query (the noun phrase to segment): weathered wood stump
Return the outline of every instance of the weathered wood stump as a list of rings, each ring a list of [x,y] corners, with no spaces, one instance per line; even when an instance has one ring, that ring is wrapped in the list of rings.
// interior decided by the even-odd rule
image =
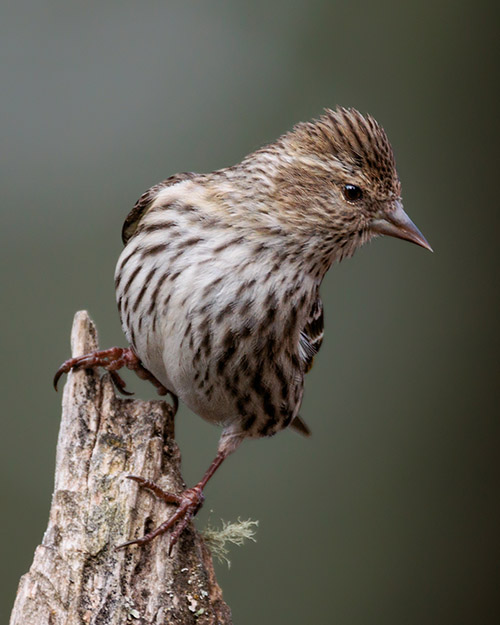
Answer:
[[[215,578],[210,552],[191,523],[173,550],[172,557],[167,556],[168,534],[156,539],[144,547],[132,546],[117,551],[114,546],[144,534],[161,523],[173,510],[125,477],[129,474],[140,475],[153,480],[169,491],[180,492],[184,486],[180,472],[180,452],[174,440],[173,412],[165,401],[143,401],[117,398],[108,374],[102,377],[94,371],[70,372],[64,391],[62,419],[57,450],[55,485],[48,527],[41,544],[37,547],[31,569],[21,578],[10,625],[122,625],[127,623],[148,624],[231,624],[231,614]],[[72,355],[77,356],[98,349],[96,328],[85,311],[75,314],[72,335]]]

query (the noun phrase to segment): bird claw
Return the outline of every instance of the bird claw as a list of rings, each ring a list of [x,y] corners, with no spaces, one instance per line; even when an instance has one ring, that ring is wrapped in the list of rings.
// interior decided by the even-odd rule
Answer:
[[[113,383],[118,391],[122,394],[126,396],[130,396],[134,395],[134,392],[130,392],[125,389],[126,385],[125,381],[119,375],[116,371],[110,371],[110,376]]]
[[[64,373],[68,373],[72,370],[89,369],[96,368],[100,366],[110,372],[111,378],[113,383],[120,393],[127,395],[132,395],[134,394],[125,390],[126,384],[116,371],[124,366],[133,371],[142,379],[150,381],[156,388],[159,395],[166,395],[167,393],[171,395],[174,403],[173,408],[174,414],[177,412],[178,404],[177,396],[166,389],[142,364],[139,358],[135,353],[132,348],[124,348],[114,347],[109,349],[93,352],[67,360],[59,367],[54,377],[53,384],[56,391],[58,382],[61,377]]]
[[[196,514],[202,506],[204,501],[204,497],[200,483],[192,488],[184,491],[179,495],[167,492],[162,489],[154,482],[138,476],[129,475],[126,477],[138,483],[140,487],[145,488],[167,503],[174,504],[178,506],[177,510],[164,522],[155,529],[147,534],[137,539],[128,541],[117,546],[116,549],[121,549],[134,544],[142,546],[150,542],[159,535],[163,534],[172,528],[174,528],[170,536],[168,548],[168,555],[170,556],[173,548],[182,533],[187,526],[189,522]]]
[[[96,368],[100,366],[111,372],[111,376],[114,383],[120,392],[124,391],[125,383],[115,371],[124,366],[135,366],[134,359],[139,364],[139,360],[130,348],[123,348],[116,347],[105,350],[92,352],[84,355],[66,360],[58,369],[54,377],[53,384],[56,391],[59,378],[65,373],[69,373],[71,370],[90,369]]]

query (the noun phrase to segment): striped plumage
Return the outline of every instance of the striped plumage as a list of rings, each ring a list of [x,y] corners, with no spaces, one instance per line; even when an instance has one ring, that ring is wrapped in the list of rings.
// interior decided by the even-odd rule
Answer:
[[[254,152],[237,165],[208,174],[178,174],[151,188],[142,196],[123,224],[124,247],[115,273],[117,301],[125,334],[145,369],[200,416],[223,427],[217,458],[201,482],[178,499],[182,511],[151,535],[136,542],[143,542],[171,527],[180,518],[170,543],[175,542],[188,519],[201,505],[203,487],[220,463],[246,437],[269,436],[295,422],[298,430],[308,431],[298,415],[303,395],[304,378],[323,340],[323,308],[319,293],[320,284],[331,263],[349,256],[362,244],[377,234],[396,236],[430,247],[402,209],[399,180],[390,143],[377,121],[352,109],[327,110],[318,120],[300,124],[272,144]],[[144,487],[153,488],[149,482],[136,478]]]
[[[247,224],[236,215],[231,221],[222,217],[220,203],[213,202],[209,177],[195,177],[162,189],[153,201],[126,247],[118,263],[116,275],[117,298],[125,333],[146,368],[200,416],[223,425],[225,437],[234,445],[242,435],[255,437],[269,435],[288,425],[297,414],[303,390],[303,374],[314,349],[305,337],[310,315],[316,315],[317,279],[305,275],[300,242],[293,244],[276,225],[256,226]]]

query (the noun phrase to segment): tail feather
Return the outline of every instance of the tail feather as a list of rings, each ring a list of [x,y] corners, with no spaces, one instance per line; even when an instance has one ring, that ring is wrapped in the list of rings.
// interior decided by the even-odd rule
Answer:
[[[294,429],[299,433],[307,437],[311,436],[311,431],[303,419],[298,415],[297,415],[290,424],[290,427]]]

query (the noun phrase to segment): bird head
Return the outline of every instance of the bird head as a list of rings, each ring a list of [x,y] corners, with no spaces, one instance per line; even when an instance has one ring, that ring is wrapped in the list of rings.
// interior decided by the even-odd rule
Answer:
[[[400,183],[391,146],[384,130],[371,116],[364,116],[354,109],[338,108],[334,111],[329,109],[317,120],[299,124],[275,144],[282,160],[275,176],[278,200],[281,206],[281,212],[295,227],[323,233],[343,248],[340,258],[352,254],[357,247],[374,236],[385,235],[405,239],[432,251],[428,242],[403,209]]]

